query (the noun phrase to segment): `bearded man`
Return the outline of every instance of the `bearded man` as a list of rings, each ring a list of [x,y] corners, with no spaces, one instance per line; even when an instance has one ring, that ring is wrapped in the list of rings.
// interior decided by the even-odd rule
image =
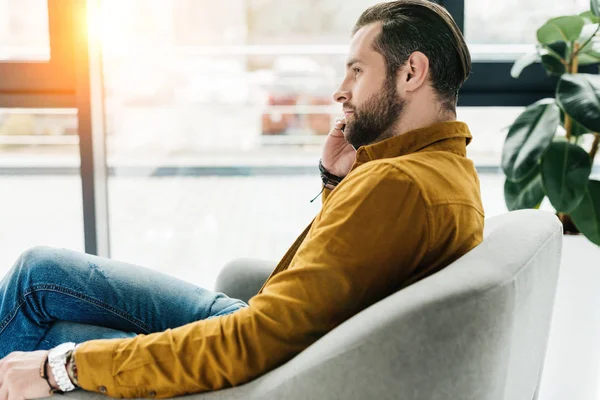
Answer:
[[[258,293],[246,303],[137,266],[63,249],[37,247],[24,252],[0,284],[0,398],[35,398],[79,388],[116,397],[167,397],[213,390],[243,384],[286,362],[344,321],[374,303],[444,268],[479,244],[483,236],[484,217],[478,177],[465,149],[472,137],[466,124],[455,120],[458,90],[470,74],[470,55],[461,32],[445,9],[428,0],[398,0],[375,5],[362,13],[353,30],[344,79],[333,97],[342,106],[344,116],[337,120],[325,142],[320,165],[324,189],[322,209],[289,250]]]

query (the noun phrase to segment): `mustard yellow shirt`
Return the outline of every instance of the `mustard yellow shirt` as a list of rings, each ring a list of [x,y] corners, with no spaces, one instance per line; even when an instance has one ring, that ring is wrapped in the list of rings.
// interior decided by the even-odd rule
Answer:
[[[249,301],[249,306],[232,314],[192,323],[162,332],[125,339],[96,340],[83,343],[75,353],[80,385],[86,390],[101,392],[114,397],[166,397],[220,389],[245,383],[284,363],[341,323],[365,308],[395,292],[443,268],[479,244],[483,238],[484,217],[478,176],[471,160],[466,157],[466,147],[472,138],[466,124],[452,120],[416,130],[358,149],[356,161],[347,177],[332,191],[324,192],[322,210],[291,247],[258,294]]]

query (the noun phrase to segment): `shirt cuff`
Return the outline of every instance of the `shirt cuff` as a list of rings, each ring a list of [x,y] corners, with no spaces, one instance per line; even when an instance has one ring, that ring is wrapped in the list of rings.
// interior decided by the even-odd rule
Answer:
[[[122,388],[117,389],[115,378],[113,371],[114,354],[120,344],[129,339],[105,339],[101,340],[93,340],[80,344],[74,353],[75,361],[77,366],[79,386],[84,390],[96,392],[113,397],[120,397],[126,395],[122,392]]]
[[[323,186],[322,199],[322,203],[325,203],[326,200],[333,190],[334,189],[330,189],[325,186]]]

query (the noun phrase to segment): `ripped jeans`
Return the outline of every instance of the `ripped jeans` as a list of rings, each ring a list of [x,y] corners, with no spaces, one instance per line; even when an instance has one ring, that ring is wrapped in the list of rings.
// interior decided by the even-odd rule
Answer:
[[[79,343],[95,339],[123,338],[163,331],[203,319],[229,314],[248,305],[244,302],[194,285],[150,269],[70,250],[46,247],[35,247],[23,253],[0,283],[0,359],[14,351],[46,350],[68,341]]]

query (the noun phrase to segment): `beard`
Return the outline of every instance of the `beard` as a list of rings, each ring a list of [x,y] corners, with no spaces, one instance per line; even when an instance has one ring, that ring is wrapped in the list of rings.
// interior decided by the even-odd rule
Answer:
[[[350,105],[344,108],[349,108],[353,110],[353,118],[346,126],[344,130],[346,141],[356,149],[362,146],[371,144],[388,138],[392,136],[391,128],[400,117],[405,105],[406,100],[400,97],[396,89],[395,80],[395,76],[386,78],[381,92],[373,95],[364,102],[359,108],[355,108]]]

